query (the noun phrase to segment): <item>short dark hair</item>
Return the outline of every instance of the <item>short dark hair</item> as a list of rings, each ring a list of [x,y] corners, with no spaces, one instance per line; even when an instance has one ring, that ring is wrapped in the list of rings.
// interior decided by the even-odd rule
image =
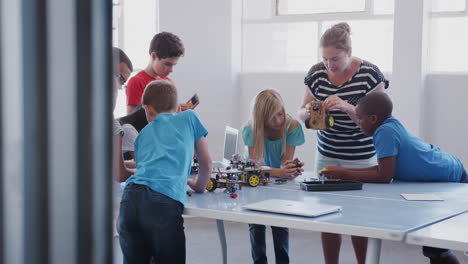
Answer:
[[[114,47],[113,48],[113,61],[114,69],[117,69],[116,73],[117,71],[118,73],[118,64],[123,63],[127,65],[131,72],[132,71],[133,73],[133,66],[131,61],[124,51],[123,52],[120,48]]]
[[[142,104],[151,106],[154,110],[160,113],[177,109],[177,90],[173,83],[165,80],[157,80],[149,83],[144,90],[142,98]]]
[[[362,108],[363,112],[370,115],[374,114],[377,115],[378,119],[382,121],[392,116],[393,104],[389,96],[384,92],[372,92],[359,100],[357,107]]]
[[[167,32],[162,32],[155,35],[151,41],[149,49],[149,54],[155,51],[159,59],[179,57],[184,55],[185,50],[182,42],[180,38],[174,34]]]

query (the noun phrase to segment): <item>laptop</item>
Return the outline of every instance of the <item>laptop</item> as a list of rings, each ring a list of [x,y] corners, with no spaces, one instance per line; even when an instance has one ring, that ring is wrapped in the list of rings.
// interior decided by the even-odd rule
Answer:
[[[334,205],[319,203],[321,202],[307,201],[308,202],[286,200],[276,199],[271,199],[245,205],[242,207],[251,210],[262,211],[276,213],[292,215],[304,216],[309,217],[315,217],[332,213],[341,211],[342,207]]]
[[[236,155],[237,153],[238,135],[238,130],[229,126],[226,126],[225,129],[224,141],[223,150],[223,156],[222,160],[217,161],[213,161],[213,168],[225,168],[229,166],[230,165],[230,161],[235,153]]]

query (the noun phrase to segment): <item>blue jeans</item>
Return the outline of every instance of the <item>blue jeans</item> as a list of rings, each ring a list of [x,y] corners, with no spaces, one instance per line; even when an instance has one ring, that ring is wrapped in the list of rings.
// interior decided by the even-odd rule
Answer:
[[[249,224],[250,237],[251,247],[251,252],[254,264],[268,264],[266,253],[265,231],[266,227],[263,225]],[[289,262],[288,249],[289,251],[289,232],[287,228],[277,227],[271,226],[274,246],[276,264],[288,264]]]
[[[130,183],[125,187],[122,197],[118,222],[117,227],[119,234],[120,244],[123,254],[125,264],[141,264],[150,263],[150,259],[153,258],[155,263],[162,264],[184,264],[186,252],[185,247],[185,235],[183,225],[184,221],[182,217],[183,209],[183,204],[151,189],[145,185]]]

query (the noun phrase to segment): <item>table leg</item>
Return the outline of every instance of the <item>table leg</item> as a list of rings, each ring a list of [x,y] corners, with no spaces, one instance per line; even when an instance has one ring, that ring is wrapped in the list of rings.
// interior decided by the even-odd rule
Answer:
[[[227,264],[227,246],[225,233],[224,226],[224,221],[222,220],[216,220],[217,224],[218,233],[220,241],[222,252],[223,264]]]
[[[366,264],[377,264],[380,262],[380,258],[381,246],[382,241],[381,239],[369,238],[368,241],[368,246],[366,258]]]

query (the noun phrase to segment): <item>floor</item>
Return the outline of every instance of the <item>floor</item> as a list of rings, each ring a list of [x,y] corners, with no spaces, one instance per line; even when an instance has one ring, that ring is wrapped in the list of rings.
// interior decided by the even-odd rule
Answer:
[[[186,242],[187,254],[186,258],[188,264],[221,264],[222,260],[218,235],[215,220],[205,219],[193,217],[187,217],[185,221]],[[290,229],[290,263],[308,263],[319,264],[324,263],[319,233],[307,231]],[[228,263],[231,264],[251,263],[249,236],[247,224],[231,222],[225,222],[225,226],[228,248]],[[409,245],[399,242],[383,241],[382,247],[381,264],[403,264],[407,263],[416,264],[420,264],[429,263],[426,258],[421,255],[421,247]],[[340,263],[345,264],[356,263],[349,236],[344,236],[342,246],[340,257]],[[274,255],[271,235],[271,231],[267,231],[267,255],[270,263],[274,263]],[[123,263],[117,238],[115,244],[114,263]],[[463,252],[455,252],[460,262],[468,264],[468,256],[465,256]]]

